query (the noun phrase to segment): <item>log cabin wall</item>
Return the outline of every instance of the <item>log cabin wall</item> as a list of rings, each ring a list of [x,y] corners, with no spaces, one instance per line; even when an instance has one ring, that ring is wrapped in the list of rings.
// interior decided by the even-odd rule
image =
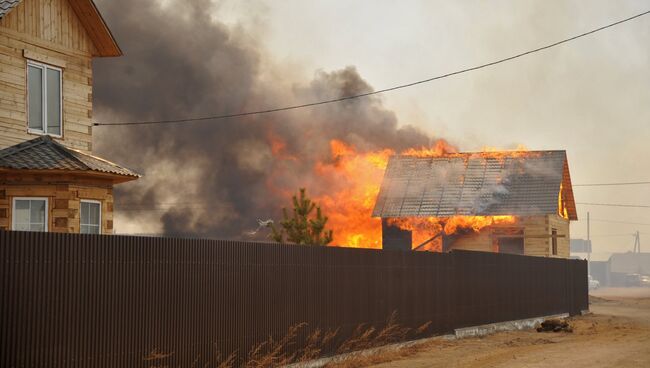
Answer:
[[[451,236],[447,241],[450,250],[465,250],[489,252],[496,252],[500,251],[498,245],[498,234],[495,234],[495,230],[499,228],[522,228],[524,237],[523,242],[523,247],[524,255],[533,256],[569,258],[569,244],[570,240],[569,225],[569,220],[562,218],[557,215],[542,215],[540,216],[522,217],[517,224],[502,226],[497,225],[491,228],[485,228],[479,233],[470,233],[461,235]],[[557,254],[553,255],[553,228],[557,233]]]
[[[104,180],[82,179],[70,179],[65,177],[55,176],[44,177],[38,176],[22,175],[20,179],[15,181],[1,178],[0,183],[0,229],[7,230],[12,229],[12,207],[13,199],[17,197],[42,197],[47,198],[48,232],[75,233],[80,233],[80,206],[81,200],[92,200],[101,202],[101,233],[106,234],[113,234],[113,212],[114,204],[112,184]]]
[[[449,244],[450,249],[457,250],[484,251],[482,252],[495,252],[492,239],[492,234],[491,230],[487,228],[478,233],[471,233],[455,236],[445,237],[442,244]]]
[[[553,256],[563,258],[570,258],[570,224],[569,220],[561,217],[557,215],[548,215],[550,231],[552,232],[553,228],[557,230],[557,248],[558,252],[557,255],[550,255]],[[552,243],[552,238],[549,238],[549,243]],[[552,246],[551,246],[549,250],[552,250]],[[563,235],[563,237],[559,237]]]
[[[535,216],[533,217],[525,217],[520,219],[520,223],[524,228],[524,249],[525,255],[538,256],[550,256],[549,245],[549,238],[540,235],[550,235],[550,229],[548,216]]]
[[[57,140],[65,145],[88,153],[92,152],[92,70],[91,57],[98,52],[83,26],[67,0],[25,0],[0,20],[0,149],[34,138],[36,135],[27,132],[27,120],[26,65],[28,59],[62,68],[63,130],[62,138]]]
[[[570,239],[569,220],[560,217],[554,214],[551,215],[521,218],[521,222],[524,227],[524,247],[526,255],[539,256],[547,256],[554,257],[569,258],[569,243]],[[556,238],[557,244],[557,254],[553,255],[553,241],[552,235],[553,229],[556,229],[558,237]]]

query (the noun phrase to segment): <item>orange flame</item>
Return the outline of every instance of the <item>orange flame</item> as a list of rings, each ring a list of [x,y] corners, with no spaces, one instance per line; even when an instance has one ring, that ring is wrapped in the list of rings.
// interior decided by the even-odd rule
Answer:
[[[566,206],[565,201],[563,198],[563,183],[561,183],[560,186],[558,198],[558,215],[566,219],[569,219],[568,211]]]
[[[454,146],[450,145],[446,140],[441,139],[436,142],[434,146],[430,148],[421,147],[420,149],[411,148],[404,151],[400,154],[407,156],[422,157],[437,157],[450,154],[458,153],[458,150]]]
[[[518,219],[514,216],[507,216],[455,216],[447,218],[428,217],[418,218],[395,218],[387,220],[389,224],[398,227],[403,230],[409,230],[413,232],[413,242],[412,247],[415,248],[429,239],[438,235],[450,235],[458,232],[459,230],[472,231],[477,233],[487,227],[495,225],[514,224]],[[432,250],[431,247],[425,247],[424,250]]]
[[[331,140],[329,144],[330,158],[316,162],[313,168],[313,174],[318,183],[307,184],[308,192],[312,198],[321,208],[328,219],[327,229],[333,229],[334,237],[332,245],[366,248],[381,248],[382,236],[381,219],[371,217],[372,213],[389,157],[396,153],[389,149],[365,152],[360,151],[350,144],[340,140]],[[443,233],[449,235],[461,230],[479,232],[487,226],[516,223],[516,218],[512,216],[456,216],[449,218],[422,218],[392,219],[388,222],[404,229],[413,231],[413,246],[417,246],[437,234]],[[444,140],[437,140],[433,147],[405,150],[400,154],[418,157],[453,156],[458,154],[458,150]],[[284,143],[279,137],[269,134],[269,143],[275,159],[287,162],[299,163],[299,159],[288,152]],[[524,151],[506,152],[481,152],[476,155],[499,158],[525,155]],[[421,249],[441,251],[441,242],[431,242]],[[279,188],[275,185],[274,190],[289,197],[293,188]]]
[[[334,230],[334,239],[333,244],[353,247],[374,248],[381,248],[381,220],[377,218],[372,218],[371,214],[389,157],[395,153],[391,149],[386,149],[374,152],[359,153],[351,146],[339,140],[331,140],[330,145],[332,162],[318,162],[314,170],[319,177],[328,177],[344,183],[339,191],[328,191],[324,194],[315,196],[314,200],[319,204],[328,218],[328,227]]]

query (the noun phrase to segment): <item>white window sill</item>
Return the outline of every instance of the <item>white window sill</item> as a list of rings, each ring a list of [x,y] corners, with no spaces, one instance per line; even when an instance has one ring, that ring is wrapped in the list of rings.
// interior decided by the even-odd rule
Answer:
[[[63,136],[44,132],[39,130],[29,129],[28,127],[28,132],[29,134],[40,135],[48,135],[55,138],[63,138]]]

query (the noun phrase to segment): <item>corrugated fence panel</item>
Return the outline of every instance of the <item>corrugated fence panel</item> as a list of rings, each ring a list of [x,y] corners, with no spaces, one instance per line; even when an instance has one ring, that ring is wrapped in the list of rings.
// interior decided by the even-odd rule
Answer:
[[[449,333],[455,328],[561,313],[577,314],[588,308],[587,264],[583,261],[473,252],[433,253],[267,244],[214,240],[16,232],[0,232],[0,366],[7,367],[105,367],[203,366],[236,353],[240,364],[251,349],[270,338],[281,339],[292,326],[307,323],[298,340],[303,341],[311,330],[339,331],[330,346],[324,346],[323,353],[333,353],[336,346],[352,336],[359,325],[382,327],[394,312],[400,325],[414,330],[428,323],[424,335]],[[288,353],[300,347],[297,343],[284,348]]]

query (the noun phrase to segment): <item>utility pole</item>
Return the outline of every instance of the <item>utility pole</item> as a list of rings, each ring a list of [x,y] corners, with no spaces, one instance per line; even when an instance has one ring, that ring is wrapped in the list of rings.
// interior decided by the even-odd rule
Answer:
[[[633,252],[636,253],[641,253],[640,244],[640,238],[639,231],[637,230],[634,236],[635,237],[634,248]]]
[[[590,276],[590,264],[591,254],[592,248],[591,250],[590,231],[590,214],[591,213],[587,212],[587,243],[589,248],[588,251],[588,259],[587,257],[588,263],[588,273]]]

